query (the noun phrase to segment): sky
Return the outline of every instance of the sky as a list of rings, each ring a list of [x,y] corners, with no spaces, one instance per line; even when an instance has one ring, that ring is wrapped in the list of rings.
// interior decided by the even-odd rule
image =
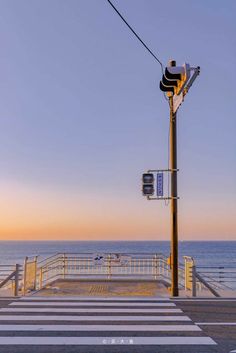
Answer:
[[[168,168],[168,142],[169,114],[168,105],[159,88],[161,73],[160,66],[137,40],[117,15],[106,0],[0,0],[0,199],[0,240],[170,240],[170,206],[161,201],[147,201],[141,191],[141,175],[148,169]],[[180,240],[236,240],[236,142],[235,93],[236,71],[236,24],[235,20],[236,4],[235,0],[181,0],[177,1],[143,0],[113,0],[114,4],[166,67],[169,59],[175,59],[178,65],[188,62],[192,67],[201,66],[201,73],[194,83],[178,112],[178,146],[179,236]]]

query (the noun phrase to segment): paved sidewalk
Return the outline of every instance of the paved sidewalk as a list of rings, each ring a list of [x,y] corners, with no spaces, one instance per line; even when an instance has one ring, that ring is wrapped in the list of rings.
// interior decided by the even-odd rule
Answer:
[[[91,281],[85,280],[87,281],[62,280],[58,280],[53,283],[45,288],[33,294],[35,296],[79,296],[99,296],[103,297],[126,296],[128,297],[133,296],[137,296],[158,297],[156,296],[168,297],[169,295],[168,289],[161,283],[156,281],[136,281],[132,280],[128,281],[113,281],[109,280]]]

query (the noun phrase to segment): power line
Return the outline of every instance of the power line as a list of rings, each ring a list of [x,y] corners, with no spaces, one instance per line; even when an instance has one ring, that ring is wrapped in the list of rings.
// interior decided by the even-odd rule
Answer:
[[[128,23],[125,19],[113,4],[110,0],[107,0],[108,2],[119,16],[124,22],[136,37],[146,49],[155,59],[160,65],[161,67],[162,73],[164,72],[163,68],[163,64],[162,63],[157,57],[148,47],[139,36],[134,30]]]
[[[160,65],[161,67],[162,74],[164,74],[163,64],[162,63],[157,57],[148,47],[138,35],[134,30],[128,23],[117,9],[110,0],[107,0],[108,2],[119,16],[124,22],[136,37],[141,43],[148,51]],[[168,143],[168,168],[166,169],[169,169],[170,161],[169,141],[170,135],[170,124],[169,124]],[[170,185],[170,181],[169,172],[168,174],[168,199],[169,197]],[[168,101],[168,105],[169,103],[169,99],[166,97],[164,92],[163,91],[164,98]],[[166,207],[169,203],[169,199],[167,204],[166,202]]]
[[[121,14],[110,0],[107,0],[108,2],[119,16],[124,22],[136,37],[146,49],[154,58],[160,65],[161,67],[162,74],[164,74],[164,70],[162,62],[157,58],[157,57],[148,47],[138,35],[128,23],[125,19]],[[163,94],[165,99],[169,102],[169,101],[165,95],[163,92]]]
[[[110,0],[107,0],[108,2],[115,11],[127,26],[141,43],[146,49],[154,58],[160,65],[161,67],[162,74],[164,74],[163,64],[162,63],[157,57],[148,47],[134,30],[128,23],[125,19],[121,14]],[[169,159],[170,161],[169,152],[169,141],[168,144],[168,170],[169,168]],[[169,196],[169,177],[168,175],[168,198]],[[168,102],[169,105],[169,101],[168,99],[163,92],[164,97]],[[168,136],[168,142],[169,140],[169,135]],[[170,134],[170,128],[169,130],[169,134]]]

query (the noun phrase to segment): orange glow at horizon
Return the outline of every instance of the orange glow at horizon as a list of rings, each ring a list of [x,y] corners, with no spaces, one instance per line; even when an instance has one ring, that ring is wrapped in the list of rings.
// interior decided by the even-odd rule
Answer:
[[[95,194],[91,197],[81,191],[77,193],[44,189],[21,185],[14,183],[0,183],[1,198],[0,203],[1,220],[0,225],[0,240],[169,240],[170,236],[169,223],[169,208],[141,200],[124,199],[115,199],[110,195],[103,195]],[[189,240],[236,240],[236,223],[232,206],[224,210],[216,205],[214,209],[207,202],[200,207],[194,209],[187,204],[180,203],[180,220],[179,229],[180,239]]]

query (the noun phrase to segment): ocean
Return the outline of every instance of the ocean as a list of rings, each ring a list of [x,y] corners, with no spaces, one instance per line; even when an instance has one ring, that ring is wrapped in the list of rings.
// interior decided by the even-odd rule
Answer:
[[[169,256],[170,250],[170,241],[0,241],[0,264],[14,264],[16,263],[23,264],[25,256],[39,255],[42,259],[59,252],[63,253],[70,252],[74,253],[79,252],[104,253],[104,252],[115,253],[140,253],[138,252],[162,253]],[[232,266],[236,268],[236,241],[179,241],[179,259],[182,263],[182,255],[192,256],[195,260],[197,265],[206,266]]]

